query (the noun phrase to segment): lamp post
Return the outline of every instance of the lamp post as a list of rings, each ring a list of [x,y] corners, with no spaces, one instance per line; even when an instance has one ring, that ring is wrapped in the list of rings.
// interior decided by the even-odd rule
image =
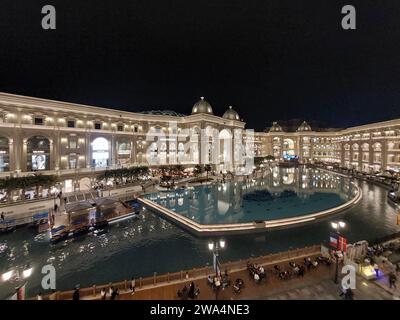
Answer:
[[[211,252],[212,250],[213,258],[213,266],[216,278],[217,277],[221,276],[220,275],[218,271],[219,269],[219,261],[218,263],[219,250],[225,248],[226,244],[225,240],[221,239],[218,241],[211,241],[208,243],[208,247]],[[216,289],[216,301],[218,298],[218,293],[220,285]]]
[[[337,240],[336,250],[335,254],[336,262],[335,278],[334,280],[335,284],[338,284],[339,265],[339,257],[337,253],[337,251],[339,248],[339,237]],[[331,224],[332,228],[336,230],[337,235],[340,235],[340,229],[343,228],[341,229],[345,228],[346,224],[345,222],[341,221],[337,221],[335,222],[331,222]]]
[[[2,280],[5,282],[15,282],[17,285],[15,289],[16,289],[17,293],[17,298],[18,300],[22,299],[19,295],[18,291],[24,284],[25,286],[27,282],[23,283],[22,282],[27,280],[32,274],[33,270],[33,269],[29,264],[24,267],[24,268],[21,273],[19,269],[15,270],[11,270],[6,272],[2,274]]]

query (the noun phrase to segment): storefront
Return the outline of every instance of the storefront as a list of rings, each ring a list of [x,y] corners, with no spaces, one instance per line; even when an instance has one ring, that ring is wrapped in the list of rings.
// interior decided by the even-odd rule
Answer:
[[[0,172],[10,171],[9,162],[9,141],[8,139],[4,137],[0,137]]]
[[[28,139],[27,144],[27,167],[28,171],[37,171],[50,170],[50,141],[46,137],[40,136],[35,136]]]
[[[91,151],[92,166],[96,168],[102,168],[106,167],[110,165],[110,150],[109,141],[103,137],[99,137],[99,138],[94,139],[91,145],[92,153]]]
[[[131,144],[128,140],[124,140],[117,143],[117,150],[118,164],[121,165],[126,165],[131,163]]]

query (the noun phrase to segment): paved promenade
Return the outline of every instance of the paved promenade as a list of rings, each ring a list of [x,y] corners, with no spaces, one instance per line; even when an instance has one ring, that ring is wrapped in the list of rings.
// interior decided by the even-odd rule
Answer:
[[[170,284],[157,285],[149,288],[137,289],[133,295],[130,290],[121,291],[117,299],[122,300],[176,300],[180,299],[177,295],[178,290],[181,290],[185,284],[188,288],[192,280],[200,290],[197,300],[216,300],[259,299],[274,295],[297,288],[316,284],[322,281],[332,281],[334,274],[334,266],[329,267],[324,265],[319,265],[317,269],[312,270],[308,272],[302,277],[293,277],[292,279],[282,280],[273,272],[273,265],[266,265],[267,279],[257,283],[249,276],[249,272],[245,270],[230,273],[229,276],[232,282],[238,278],[245,280],[245,286],[240,294],[235,294],[232,286],[228,286],[224,290],[220,290],[218,294],[208,285],[206,276],[187,279]],[[277,264],[284,269],[289,269],[288,261]],[[88,297],[85,299],[100,299],[100,295]],[[294,259],[297,263],[302,263],[303,259]]]

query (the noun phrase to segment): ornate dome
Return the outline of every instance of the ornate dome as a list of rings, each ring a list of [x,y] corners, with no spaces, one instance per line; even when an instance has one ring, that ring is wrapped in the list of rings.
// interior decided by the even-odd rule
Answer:
[[[232,110],[232,106],[229,106],[229,109],[223,114],[222,118],[232,120],[240,121],[240,118],[238,113],[233,109]]]
[[[311,126],[309,124],[308,125],[306,121],[302,121],[304,122],[298,127],[297,131],[311,131]]]
[[[273,122],[271,127],[269,131],[272,132],[280,132],[282,131],[282,127],[276,122]]]
[[[192,114],[197,114],[202,113],[213,114],[213,111],[211,106],[205,99],[204,101],[204,97],[200,97],[202,98],[197,102],[194,105],[192,109]]]
[[[144,111],[138,112],[142,114],[159,115],[170,116],[179,117],[183,117],[186,115],[170,110],[147,110],[149,111]]]

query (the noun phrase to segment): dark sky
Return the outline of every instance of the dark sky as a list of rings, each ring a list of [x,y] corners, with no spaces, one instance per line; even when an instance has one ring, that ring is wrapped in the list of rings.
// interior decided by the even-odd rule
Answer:
[[[343,127],[400,117],[400,0],[369,1],[295,0],[229,1],[211,0],[142,1],[56,0],[38,1],[0,0],[0,91],[86,104],[119,108],[132,111],[167,109],[189,114],[194,103],[203,95],[212,104],[215,114],[220,115],[232,104],[250,128],[263,129],[274,120],[297,118],[321,121],[332,127]],[[41,6],[51,4],[57,8],[57,31],[45,31],[41,29]],[[341,7],[346,4],[353,4],[357,10],[357,30],[347,31],[341,29]]]

